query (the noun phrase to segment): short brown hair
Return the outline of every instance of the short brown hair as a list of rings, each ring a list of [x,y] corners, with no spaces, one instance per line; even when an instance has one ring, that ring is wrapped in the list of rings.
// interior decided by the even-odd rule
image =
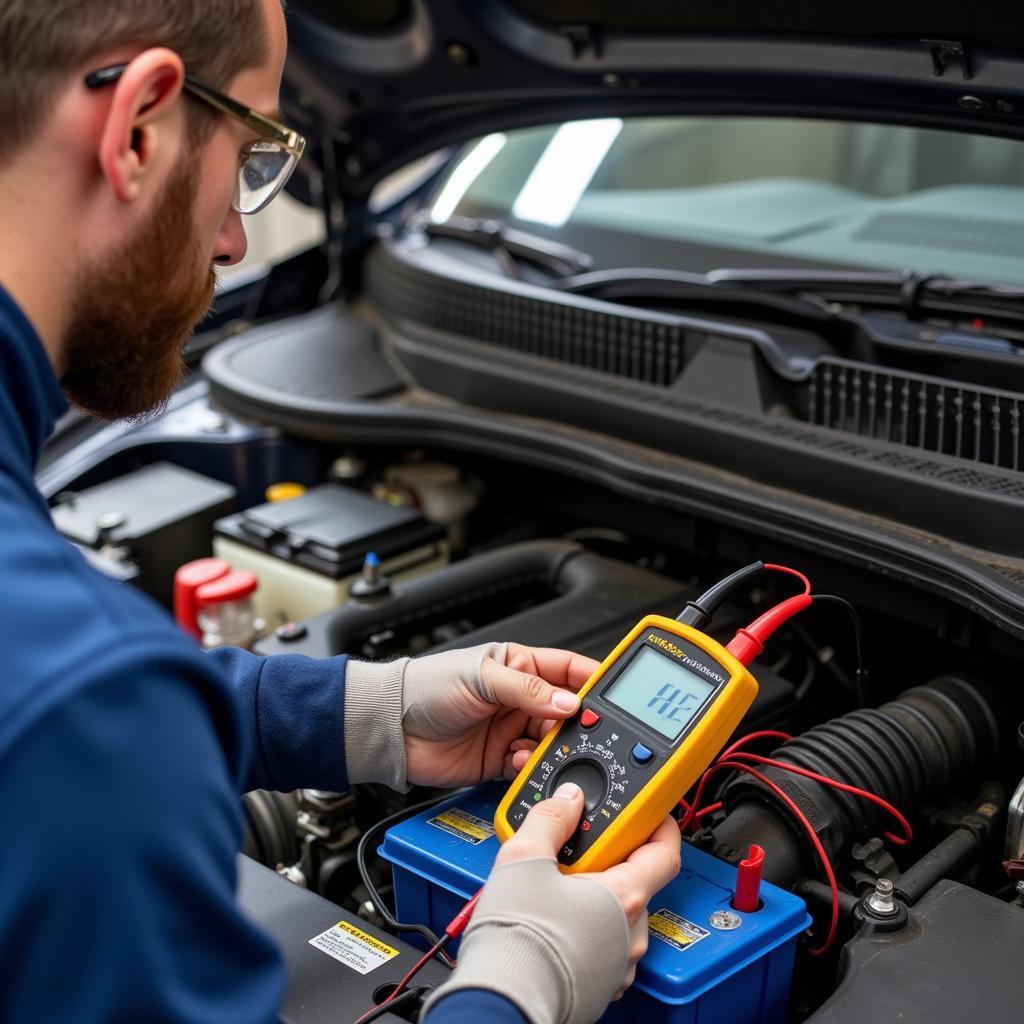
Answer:
[[[6,156],[29,143],[47,120],[58,97],[71,78],[94,56],[124,44],[167,47],[179,54],[189,72],[221,89],[239,72],[266,59],[268,44],[262,0],[31,0],[0,0],[0,96],[4,96],[4,127]],[[200,138],[217,115],[205,104],[189,103],[188,122],[192,138]]]

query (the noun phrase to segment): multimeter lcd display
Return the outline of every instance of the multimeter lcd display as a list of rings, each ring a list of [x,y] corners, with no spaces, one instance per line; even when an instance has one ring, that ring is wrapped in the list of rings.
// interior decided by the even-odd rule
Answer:
[[[674,659],[645,646],[641,648],[617,679],[603,694],[603,698],[672,740],[687,726],[715,688],[715,684],[704,679],[680,664]]]

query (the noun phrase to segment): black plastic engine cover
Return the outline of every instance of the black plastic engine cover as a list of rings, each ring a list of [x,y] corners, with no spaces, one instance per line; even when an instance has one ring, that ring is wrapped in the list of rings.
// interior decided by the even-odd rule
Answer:
[[[809,1020],[809,1024],[849,1024],[860,1021],[899,1021],[903,1024],[963,1024],[967,1021],[983,1021],[987,1024],[1018,1024],[1024,1017],[1024,973],[1019,969],[1024,940],[1024,909],[949,880],[941,881],[911,910],[906,928],[893,932],[873,931],[868,924],[845,946],[840,966],[841,982],[836,992]]]
[[[278,1017],[285,1024],[348,1024],[375,1005],[374,994],[381,986],[396,984],[421,955],[421,951],[365,922],[325,899],[298,886],[243,855],[238,860],[239,873],[238,902],[244,913],[274,939],[283,954],[288,974],[287,992]],[[364,973],[315,948],[309,941],[340,922],[387,949],[398,950],[398,955]],[[440,985],[450,972],[435,960],[427,963],[417,977],[417,985]],[[401,1018],[388,1014],[382,1020],[395,1022]]]

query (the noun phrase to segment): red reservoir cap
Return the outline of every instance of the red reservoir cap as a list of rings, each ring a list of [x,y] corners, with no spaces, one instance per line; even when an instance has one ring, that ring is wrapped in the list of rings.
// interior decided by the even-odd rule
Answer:
[[[197,608],[201,608],[209,605],[239,600],[251,595],[257,588],[258,583],[257,578],[252,572],[244,571],[232,571],[225,575],[203,584],[196,590],[196,598]]]
[[[182,565],[175,573],[173,598],[174,616],[177,623],[184,631],[199,640],[202,636],[197,621],[197,606],[196,593],[198,588],[212,581],[227,575],[231,571],[228,563],[218,558],[203,558]]]

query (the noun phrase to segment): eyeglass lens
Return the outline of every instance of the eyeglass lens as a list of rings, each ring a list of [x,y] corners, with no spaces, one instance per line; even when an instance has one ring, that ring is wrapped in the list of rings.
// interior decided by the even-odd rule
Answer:
[[[275,142],[264,140],[252,144],[240,167],[235,207],[240,213],[254,213],[267,204],[280,190],[287,181],[297,161],[296,157]]]

